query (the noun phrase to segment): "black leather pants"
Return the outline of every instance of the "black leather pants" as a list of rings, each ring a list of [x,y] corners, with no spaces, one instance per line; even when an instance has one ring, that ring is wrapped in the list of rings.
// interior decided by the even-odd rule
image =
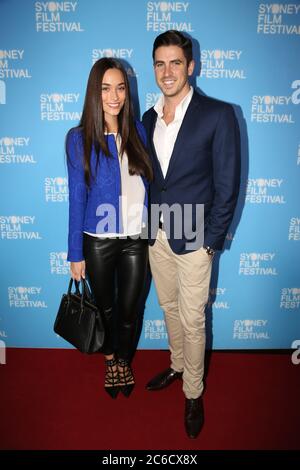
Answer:
[[[119,238],[115,239],[94,237],[84,233],[83,247],[86,264],[86,271],[94,297],[98,307],[102,313],[105,326],[105,342],[102,351],[106,356],[115,353],[122,359],[130,360],[135,342],[135,334],[137,329],[139,300],[145,284],[148,256],[147,240],[126,238]],[[113,318],[114,306],[117,299],[117,319]]]

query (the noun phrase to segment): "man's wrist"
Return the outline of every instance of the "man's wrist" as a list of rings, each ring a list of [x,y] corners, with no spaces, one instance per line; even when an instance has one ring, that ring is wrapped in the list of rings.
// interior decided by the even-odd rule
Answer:
[[[211,256],[213,256],[215,252],[216,251],[212,248],[206,245],[203,245],[203,247],[208,255]]]

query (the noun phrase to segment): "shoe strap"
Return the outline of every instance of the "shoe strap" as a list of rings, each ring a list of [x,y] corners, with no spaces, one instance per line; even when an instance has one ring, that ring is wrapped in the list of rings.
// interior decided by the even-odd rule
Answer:
[[[129,361],[124,359],[119,358],[118,361],[118,365],[120,365],[122,367],[129,367]]]
[[[111,359],[106,359],[105,361],[105,365],[108,367],[112,367],[118,364],[117,363],[117,362],[115,358]]]
[[[119,369],[120,380],[126,384],[129,382],[133,382],[134,380],[133,374],[129,363],[128,361],[123,359],[119,359],[118,361],[118,365],[120,366],[122,370],[120,371]]]
[[[119,372],[117,366],[117,362],[114,357],[113,359],[107,360],[105,360],[106,369],[105,378],[105,382],[106,384],[114,386],[114,385],[118,384],[119,380]],[[113,367],[116,366],[116,368],[114,371]]]

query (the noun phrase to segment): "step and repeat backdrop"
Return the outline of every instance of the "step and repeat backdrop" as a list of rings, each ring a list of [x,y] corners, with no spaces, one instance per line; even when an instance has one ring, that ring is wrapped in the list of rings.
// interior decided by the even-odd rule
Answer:
[[[93,63],[101,57],[117,57],[124,61],[130,79],[137,117],[156,103],[160,93],[154,79],[151,56],[153,40],[158,34],[169,29],[183,30],[192,37],[197,68],[192,83],[201,93],[233,103],[240,124],[242,147],[242,187],[236,215],[228,233],[224,253],[216,257],[207,312],[208,346],[214,349],[275,349],[297,347],[300,334],[300,9],[300,2],[267,3],[254,0],[193,0],[187,1],[101,0],[52,1],[11,0],[0,2],[0,177],[1,193],[0,208],[1,269],[0,341],[8,347],[27,347],[65,348],[70,346],[53,332],[53,324],[62,293],[67,289],[70,265],[67,261],[68,192],[64,142],[68,129],[77,125],[81,115],[88,74]],[[142,350],[167,348],[167,334],[162,312],[158,304],[155,290],[152,285],[147,298],[139,346]]]

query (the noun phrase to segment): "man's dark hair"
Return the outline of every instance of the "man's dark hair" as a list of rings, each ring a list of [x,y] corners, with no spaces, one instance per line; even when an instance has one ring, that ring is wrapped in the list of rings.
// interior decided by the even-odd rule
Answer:
[[[171,45],[180,47],[183,51],[185,57],[187,61],[187,66],[193,60],[192,43],[191,39],[185,36],[180,32],[176,30],[169,30],[156,37],[153,45],[153,49],[152,53],[153,61],[155,60],[155,53],[156,49],[162,46],[169,46]]]

